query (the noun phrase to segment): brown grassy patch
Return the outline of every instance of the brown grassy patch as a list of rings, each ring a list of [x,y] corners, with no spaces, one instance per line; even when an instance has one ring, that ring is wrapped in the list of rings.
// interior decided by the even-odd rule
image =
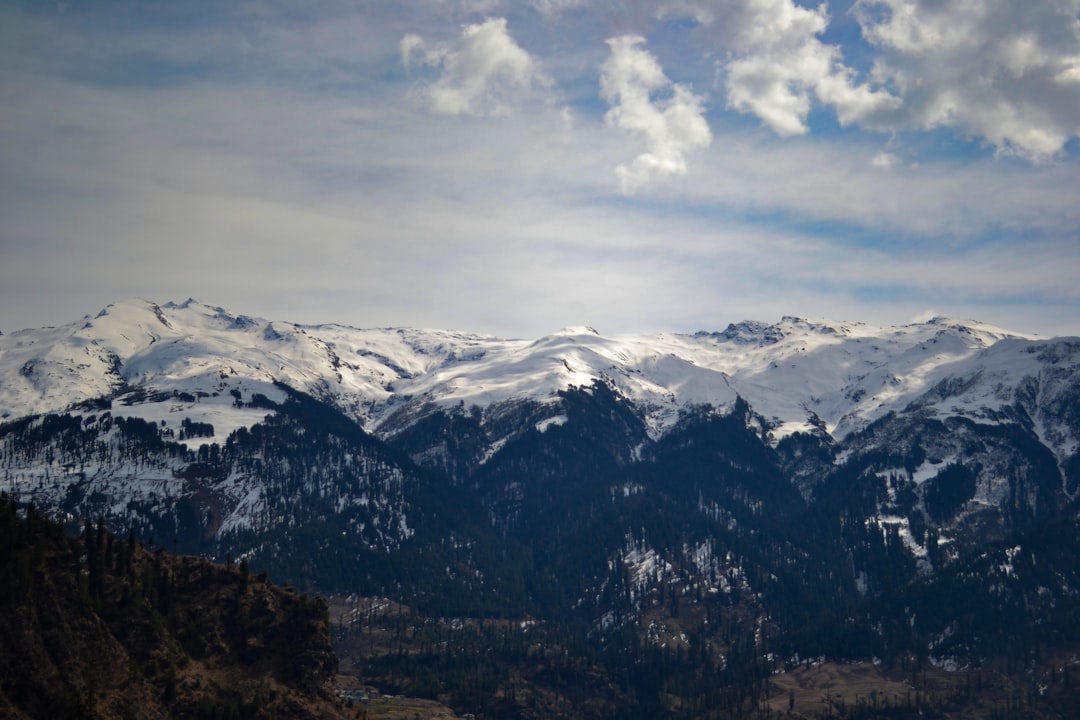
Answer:
[[[372,698],[364,705],[368,720],[453,720],[459,717],[452,710],[434,701],[413,698],[381,696]]]
[[[863,705],[873,708],[897,707],[916,704],[919,693],[909,682],[885,677],[874,664],[867,662],[845,664],[827,662],[798,667],[792,671],[772,676],[769,710],[783,712],[791,710],[795,717],[818,717]]]

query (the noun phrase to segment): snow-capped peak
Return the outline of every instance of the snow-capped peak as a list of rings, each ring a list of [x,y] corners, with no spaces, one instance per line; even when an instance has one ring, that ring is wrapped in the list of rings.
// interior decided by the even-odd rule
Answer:
[[[281,382],[333,403],[372,431],[404,407],[485,407],[515,398],[552,402],[560,390],[603,380],[638,405],[654,435],[662,433],[686,406],[706,404],[723,408],[741,396],[773,427],[774,437],[822,426],[838,438],[894,409],[906,406],[951,376],[969,376],[995,357],[981,355],[1001,340],[1036,340],[980,323],[942,318],[896,327],[784,317],[777,323],[742,321],[720,332],[602,335],[588,326],[568,327],[536,340],[509,340],[447,331],[399,328],[359,329],[338,325],[305,325],[250,317],[193,300],[161,305],[135,298],[110,305],[94,316],[61,328],[22,331],[0,337],[0,412],[8,417],[54,411],[130,388],[214,395],[251,383]],[[997,372],[1011,376],[1028,371],[1013,364]]]

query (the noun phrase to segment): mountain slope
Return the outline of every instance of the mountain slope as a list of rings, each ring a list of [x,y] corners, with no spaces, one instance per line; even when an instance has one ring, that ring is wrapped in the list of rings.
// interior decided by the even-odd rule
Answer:
[[[413,662],[430,662],[427,689],[484,704],[494,716],[514,716],[517,676],[569,707],[587,683],[613,715],[695,717],[689,707],[749,703],[767,690],[769,675],[809,657],[914,659],[953,667],[999,659],[1009,668],[1033,662],[1031,641],[1065,653],[1080,649],[1062,619],[1080,610],[1077,569],[1064,547],[1048,549],[1049,528],[1076,528],[1080,480],[1080,339],[1028,337],[984,325],[943,319],[895,328],[783,318],[778,324],[744,322],[715,333],[603,336],[589,328],[568,328],[536,341],[497,339],[443,331],[306,326],[250,318],[190,301],[179,305],[128,301],[67,327],[0,336],[0,490],[74,521],[93,516],[154,543],[220,558],[237,557],[306,588],[391,598],[432,619],[416,658],[385,658],[378,671],[389,677]],[[444,637],[461,617],[498,619],[517,629],[496,641],[482,632],[468,646],[506,651],[506,662],[519,662],[533,632],[545,661],[518,676],[474,658],[493,685],[431,669],[449,663]],[[962,600],[978,602],[983,612],[957,615]]]
[[[4,489],[55,507],[93,509],[138,524],[140,517],[200,513],[199,532],[207,540],[277,523],[284,498],[334,496],[333,512],[372,548],[395,548],[416,530],[408,507],[432,491],[416,465],[446,476],[452,486],[474,476],[481,486],[507,472],[508,454],[527,433],[555,430],[569,419],[568,390],[605,387],[642,426],[622,439],[624,462],[646,459],[656,443],[699,407],[726,414],[743,401],[762,439],[782,452],[777,463],[806,497],[828,480],[854,474],[892,480],[871,515],[913,517],[952,531],[988,507],[1003,528],[1059,508],[1076,496],[1080,480],[1080,339],[1039,340],[980,324],[944,320],[893,328],[786,318],[773,325],[746,321],[716,333],[602,336],[590,328],[569,328],[536,341],[506,340],[441,331],[399,329],[359,330],[335,325],[307,326],[255,319],[190,300],[178,305],[129,300],[69,326],[0,335],[0,415],[8,420]],[[300,427],[312,419],[294,416],[314,401],[360,426],[361,430],[331,433],[337,459],[311,459],[333,470],[291,484],[283,477],[302,470],[280,456],[286,439],[262,448],[249,429]],[[69,420],[26,426],[23,417],[68,412]],[[515,486],[510,480],[501,500],[488,493],[488,508],[509,502]],[[153,521],[163,532],[182,537],[178,525]],[[60,442],[62,451],[39,454],[41,443]],[[384,448],[375,438],[407,452],[408,459]],[[344,449],[340,443],[359,442],[363,449]]]

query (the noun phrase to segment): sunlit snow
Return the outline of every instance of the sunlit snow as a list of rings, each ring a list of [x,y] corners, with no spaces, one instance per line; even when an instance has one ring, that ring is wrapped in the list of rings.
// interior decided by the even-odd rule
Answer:
[[[766,423],[774,443],[795,432],[826,431],[838,440],[891,411],[921,402],[940,412],[995,423],[995,410],[1016,401],[1003,391],[1040,372],[1040,353],[1055,351],[1053,343],[974,322],[935,318],[927,322],[889,328],[786,317],[774,325],[747,321],[718,332],[605,336],[588,327],[569,327],[536,340],[495,338],[447,331],[398,328],[358,329],[337,325],[310,326],[251,318],[190,300],[180,304],[128,300],[61,328],[19,331],[0,337],[0,406],[8,416],[66,410],[81,402],[130,390],[188,394],[198,402],[137,403],[118,412],[172,425],[182,417],[213,424],[215,435],[206,442],[220,442],[233,430],[259,421],[262,411],[233,406],[231,393],[240,392],[246,402],[255,392],[280,401],[277,381],[334,404],[372,433],[388,432],[437,408],[469,410],[522,399],[553,404],[562,390],[604,381],[635,403],[654,438],[671,428],[685,408],[706,405],[724,411],[741,396]],[[1037,432],[1061,458],[1076,450],[1076,438],[1035,418]],[[565,420],[557,408],[535,427],[543,431]],[[932,470],[920,468],[919,480]]]

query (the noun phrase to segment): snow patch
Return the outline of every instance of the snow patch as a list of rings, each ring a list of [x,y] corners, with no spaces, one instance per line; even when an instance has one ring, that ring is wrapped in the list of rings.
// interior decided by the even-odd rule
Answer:
[[[563,414],[547,418],[535,424],[536,430],[542,433],[547,431],[551,427],[564,425],[568,419],[564,413]]]

